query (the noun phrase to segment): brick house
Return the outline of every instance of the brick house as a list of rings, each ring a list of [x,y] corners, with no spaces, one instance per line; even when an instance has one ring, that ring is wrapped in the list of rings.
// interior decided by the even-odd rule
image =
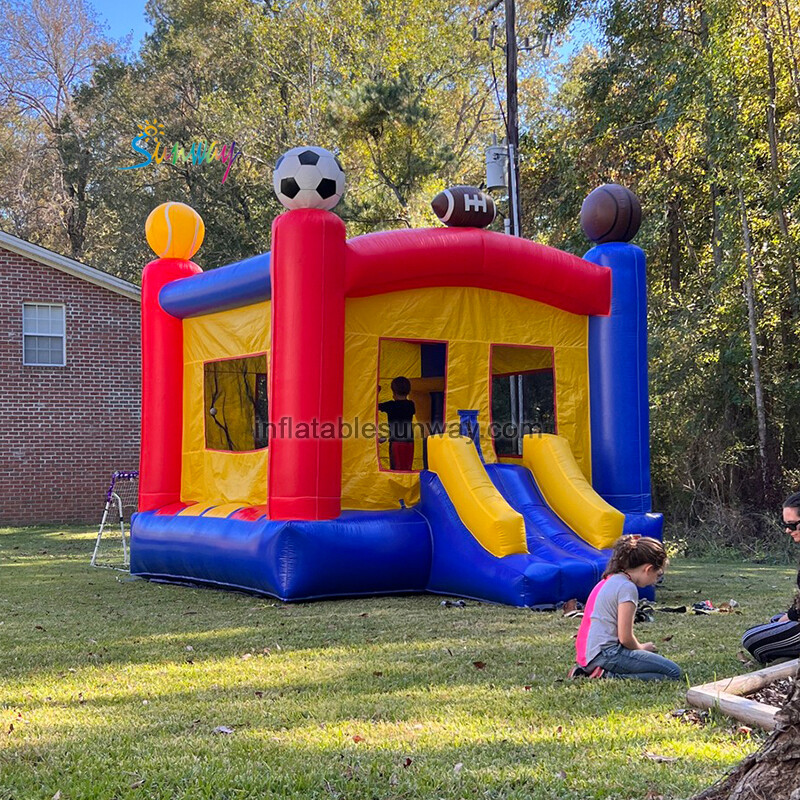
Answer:
[[[140,405],[140,290],[138,286],[0,231],[0,375],[2,379],[2,423],[0,427],[0,525],[98,521],[111,473],[116,469],[138,469]]]

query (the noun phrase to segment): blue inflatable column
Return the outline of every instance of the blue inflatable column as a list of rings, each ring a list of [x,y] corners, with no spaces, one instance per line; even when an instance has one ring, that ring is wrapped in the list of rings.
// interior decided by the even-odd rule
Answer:
[[[479,456],[482,462],[485,462],[482,452],[480,441],[480,430],[478,422],[478,410],[471,410],[459,409],[458,412],[460,419],[460,434],[472,439],[476,447]]]
[[[615,242],[597,245],[583,257],[587,260],[612,270],[612,301],[610,317],[589,317],[589,362],[591,419],[592,487],[609,503],[626,514],[641,514],[651,511],[647,334],[646,262],[644,251],[635,245]]]

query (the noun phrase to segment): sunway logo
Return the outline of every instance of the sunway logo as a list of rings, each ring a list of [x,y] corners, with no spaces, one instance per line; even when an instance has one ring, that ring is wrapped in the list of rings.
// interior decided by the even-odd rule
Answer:
[[[177,142],[172,145],[171,149],[163,142],[164,132],[163,124],[154,118],[138,125],[140,133],[131,140],[131,148],[146,159],[136,164],[117,168],[122,171],[146,167],[152,164],[160,164],[165,162],[175,165],[191,164],[198,166],[218,161],[226,165],[222,180],[224,184],[234,163],[242,154],[242,149],[234,140],[229,144],[223,144],[221,149],[218,141],[195,140],[185,146]]]

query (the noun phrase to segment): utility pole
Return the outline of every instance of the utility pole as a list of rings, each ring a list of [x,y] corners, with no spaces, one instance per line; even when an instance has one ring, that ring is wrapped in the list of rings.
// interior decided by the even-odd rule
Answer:
[[[503,47],[506,59],[506,90],[505,141],[503,146],[506,152],[502,156],[496,142],[487,150],[487,186],[491,180],[495,189],[508,189],[509,212],[506,218],[506,231],[512,235],[521,236],[521,206],[519,190],[519,131],[517,74],[519,52],[537,50],[543,59],[549,56],[553,35],[543,15],[539,15],[540,33],[537,41],[531,46],[530,37],[526,37],[520,45],[517,40],[515,0],[492,0],[488,7],[474,19],[473,36],[474,41],[486,41],[491,51],[497,46],[496,33],[498,26],[494,21],[490,21],[488,37],[479,37],[478,21],[504,5],[506,41]],[[501,187],[499,180],[500,161],[505,161],[506,184]]]
[[[519,168],[518,159],[519,139],[517,74],[518,70],[518,48],[516,34],[516,17],[515,0],[505,0],[506,54],[507,133],[508,155],[508,180],[511,227],[510,233],[515,236],[521,236],[521,214],[519,192]]]

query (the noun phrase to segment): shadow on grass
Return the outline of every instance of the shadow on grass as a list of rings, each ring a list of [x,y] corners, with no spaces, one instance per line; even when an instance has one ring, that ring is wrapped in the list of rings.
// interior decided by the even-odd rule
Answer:
[[[222,659],[279,646],[292,661],[339,658],[351,648],[369,659],[417,660],[428,669],[435,661],[433,654],[455,653],[475,673],[473,683],[480,682],[471,661],[512,664],[539,661],[538,676],[553,679],[565,673],[570,662],[577,623],[552,614],[533,614],[526,610],[469,603],[466,609],[443,609],[437,597],[423,595],[285,604],[264,597],[181,586],[132,581],[121,574],[89,567],[85,528],[59,535],[61,526],[25,531],[0,542],[21,541],[18,559],[4,573],[4,600],[0,598],[6,624],[0,627],[0,643],[9,666],[7,677],[14,684],[52,677],[67,670],[108,670],[135,665],[166,667],[186,661],[186,646],[194,647],[193,662],[211,665]],[[773,613],[779,601],[759,610],[745,603],[748,613],[742,616],[695,617],[659,615],[655,627],[641,627],[640,638],[675,639],[662,647],[667,655],[690,669],[693,683],[747,670],[735,658],[742,631]],[[749,565],[674,565],[660,596],[668,604],[690,603],[711,596],[717,601],[764,596],[764,575],[772,575],[778,588],[780,571]],[[34,551],[44,536],[46,554]],[[542,666],[541,650],[549,652],[549,663]],[[71,550],[80,547],[80,562]]]
[[[666,797],[685,796],[713,780],[708,774],[724,770],[741,755],[737,749],[684,749],[677,764],[658,764],[644,758],[644,751],[675,753],[674,728],[648,729],[641,725],[642,705],[606,724],[573,720],[574,731],[564,730],[553,716],[514,728],[514,716],[503,719],[504,709],[497,710],[495,727],[470,725],[463,708],[455,707],[448,727],[429,720],[417,730],[410,715],[389,723],[359,717],[320,721],[317,716],[290,724],[265,712],[260,719],[230,719],[219,713],[192,718],[198,706],[191,701],[180,718],[146,719],[140,714],[84,729],[79,726],[54,729],[34,743],[11,741],[0,759],[5,765],[5,784],[24,790],[32,785],[73,797],[214,798],[447,798],[569,799],[641,797],[655,784]],[[212,730],[221,723],[233,726],[233,735],[213,735]],[[213,709],[213,696],[204,695],[195,702]],[[109,717],[120,709],[108,708]]]

